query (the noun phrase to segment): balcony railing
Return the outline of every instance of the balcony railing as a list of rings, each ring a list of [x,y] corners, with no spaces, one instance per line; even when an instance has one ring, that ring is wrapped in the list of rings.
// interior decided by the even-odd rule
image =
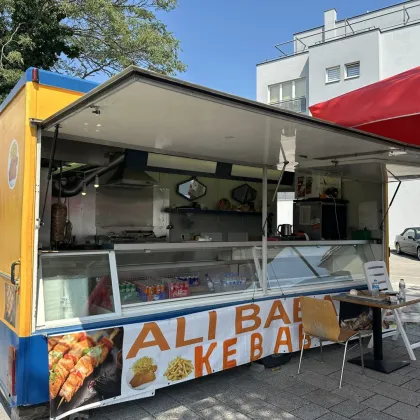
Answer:
[[[306,98],[307,97],[298,97],[300,98],[289,99],[291,100],[286,100],[278,102],[270,103],[270,105],[283,109],[290,111],[301,113],[305,113],[307,111]]]
[[[407,7],[404,3],[400,8],[397,4],[394,10],[388,11],[381,13],[374,12],[366,14],[366,18],[357,16],[353,18],[343,20],[339,25],[334,28],[327,30],[323,27],[319,28],[317,31],[305,36],[305,34],[313,31],[308,31],[294,36],[292,40],[276,44],[275,47],[280,53],[280,57],[264,60],[265,62],[291,56],[302,53],[307,52],[309,47],[313,45],[318,45],[328,41],[331,41],[373,30],[378,29],[385,31],[419,23],[420,19],[420,4]]]

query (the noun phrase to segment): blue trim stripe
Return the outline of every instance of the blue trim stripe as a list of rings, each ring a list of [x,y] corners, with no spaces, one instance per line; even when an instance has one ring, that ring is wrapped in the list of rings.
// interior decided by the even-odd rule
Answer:
[[[99,85],[99,83],[74,77],[63,75],[45,70],[38,69],[39,79],[39,84],[42,85],[84,93],[87,93]],[[19,91],[27,82],[32,82],[32,71],[35,69],[31,67],[25,71],[21,78],[2,103],[0,106],[0,114],[5,107],[9,104]]]
[[[42,330],[42,334],[52,335],[53,334],[64,334],[84,330],[89,330],[110,328],[116,326],[121,326],[129,324],[149,322],[154,321],[159,321],[184,316],[195,313],[208,311],[226,307],[235,306],[245,304],[252,302],[259,302],[263,301],[287,298],[292,298],[300,296],[321,295],[350,291],[350,287],[344,287],[314,292],[315,291],[286,295],[272,296],[256,299],[250,299],[221,304],[212,305],[182,309],[160,313],[132,317],[122,319],[96,322],[84,324],[76,326],[63,327],[45,330]],[[362,290],[367,289],[367,286],[357,286],[353,289]]]
[[[74,77],[59,74],[44,70],[39,70],[39,84],[54,87],[83,93],[87,93],[99,85],[99,83]]]

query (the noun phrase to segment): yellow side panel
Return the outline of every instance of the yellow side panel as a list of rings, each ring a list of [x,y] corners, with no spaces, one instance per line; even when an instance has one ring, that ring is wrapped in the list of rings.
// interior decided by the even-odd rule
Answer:
[[[36,221],[35,218],[35,188],[36,170],[37,160],[41,158],[37,156],[37,132],[35,128],[30,125],[30,119],[44,119],[68,105],[84,94],[29,82],[26,85],[26,117],[21,120],[20,129],[24,131],[25,139],[25,162],[24,160],[25,171],[22,177],[24,181],[23,195],[24,199],[24,205],[22,211],[22,216],[19,221],[22,225],[21,248],[21,259],[22,263],[21,267],[20,308],[20,319],[25,321],[20,323],[18,332],[20,336],[28,336],[31,332],[33,288],[33,280],[34,266],[37,262],[34,259],[34,238]],[[40,197],[41,202],[44,197]]]
[[[25,130],[26,96],[24,87],[0,114],[0,274],[2,274],[0,284],[0,318],[9,324],[17,329],[19,322],[19,315],[17,309],[18,294],[14,292],[15,288],[8,286],[9,282],[7,278],[11,276],[11,264],[21,258],[21,249],[22,243],[21,238],[23,214],[25,163],[26,157]],[[7,293],[8,307],[4,308],[4,295]],[[19,266],[15,272],[19,276]]]
[[[31,96],[31,113],[30,118],[45,119],[73,102],[80,97],[84,95],[83,93],[76,92],[34,83],[27,83],[27,87],[31,89],[33,93]]]

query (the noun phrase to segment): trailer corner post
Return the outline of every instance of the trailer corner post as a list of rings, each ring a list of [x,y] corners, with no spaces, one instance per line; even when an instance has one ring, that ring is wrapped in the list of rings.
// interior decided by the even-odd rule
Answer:
[[[268,229],[267,224],[268,210],[267,205],[268,207],[268,201],[267,197],[268,193],[267,188],[268,184],[267,179],[267,167],[266,164],[263,168],[263,175],[262,198],[262,221],[263,225],[262,240],[262,285],[263,293],[267,295],[267,237]]]

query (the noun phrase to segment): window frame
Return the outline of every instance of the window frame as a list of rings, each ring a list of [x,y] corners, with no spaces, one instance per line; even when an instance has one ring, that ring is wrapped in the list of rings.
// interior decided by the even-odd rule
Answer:
[[[325,73],[325,83],[328,84],[337,83],[341,81],[341,65],[335,65],[337,66],[333,66],[326,68]],[[337,69],[339,70],[339,74],[338,79],[334,80],[329,80],[328,77],[328,71],[333,69]]]
[[[279,104],[283,102],[292,101],[297,99],[306,98],[307,98],[307,90],[306,77],[299,77],[294,79],[272,84],[267,86],[268,94],[268,104],[271,105]],[[301,96],[297,97],[296,96],[295,82],[298,80],[304,80],[305,82],[305,96]],[[283,84],[287,84],[285,83],[292,83],[292,98],[287,100],[283,100]],[[279,101],[275,102],[272,102],[270,96],[270,87],[275,87],[273,86],[278,86],[279,88]],[[307,105],[306,108],[307,110]]]
[[[360,77],[360,61],[354,61],[356,62],[346,63],[344,66],[344,80],[350,80],[355,79]],[[348,76],[348,67],[354,66],[357,65],[358,65],[358,75],[350,76]]]
[[[408,239],[409,235],[409,231],[413,231],[413,235],[410,236],[413,236],[415,239],[416,235],[416,230],[413,228],[407,228],[403,235],[404,237],[404,238]]]
[[[45,321],[44,291],[44,281],[42,271],[42,258],[53,258],[59,256],[78,256],[76,255],[86,256],[87,252],[63,252],[47,254],[42,252],[39,256],[38,273],[38,284],[36,312],[36,330],[40,330],[45,329],[66,326],[73,326],[113,319],[121,317],[122,311],[119,288],[117,267],[116,263],[115,252],[110,250],[111,251],[90,251],[88,255],[108,254],[113,297],[114,307],[114,311],[111,313],[79,317],[49,321]]]

